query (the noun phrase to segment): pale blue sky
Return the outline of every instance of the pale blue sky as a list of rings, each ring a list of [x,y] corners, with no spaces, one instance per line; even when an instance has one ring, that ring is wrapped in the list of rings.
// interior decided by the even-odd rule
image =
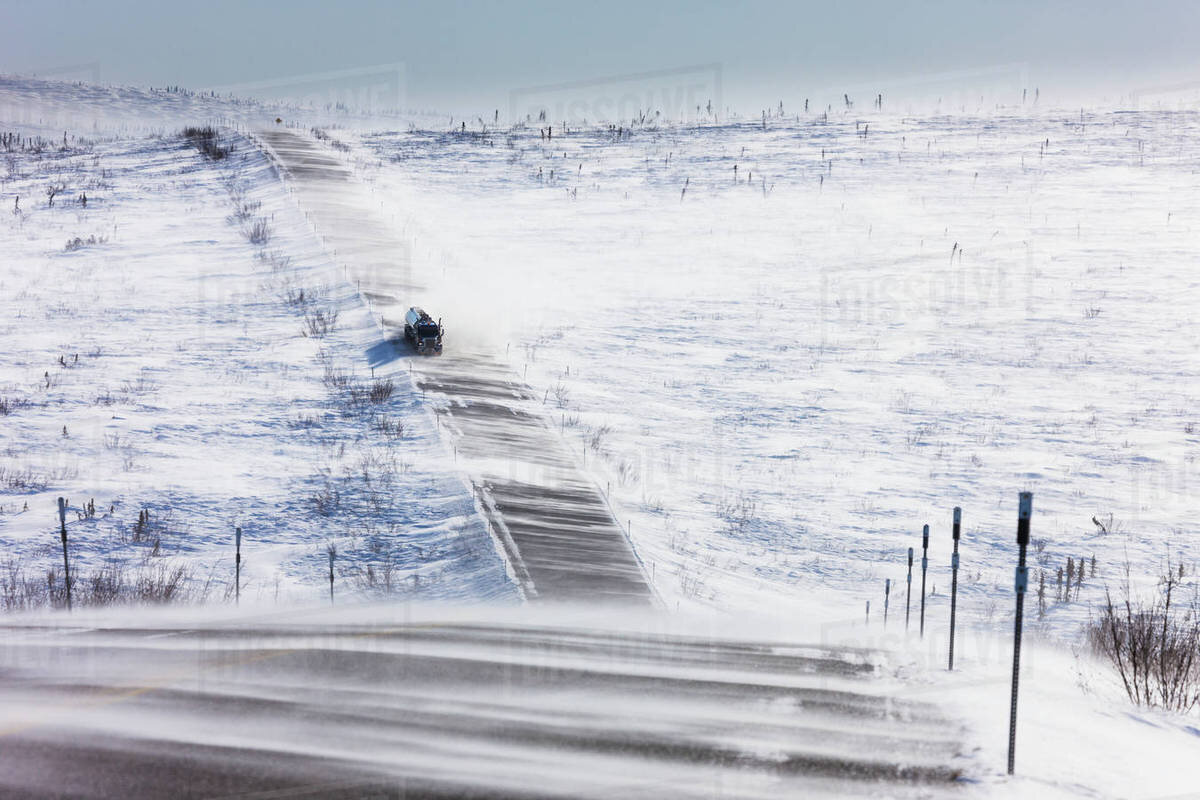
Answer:
[[[915,76],[1008,64],[1024,65],[1030,85],[1064,103],[1102,94],[1112,97],[1138,88],[1200,79],[1200,6],[1192,2],[1023,2],[859,0],[851,3],[705,2],[698,0],[607,0],[603,2],[486,2],[479,0],[392,2],[349,0],[146,2],[139,0],[0,0],[0,73],[33,72],[95,61],[103,82],[151,85],[220,86],[389,63],[404,63],[407,101],[412,105],[446,110],[501,107],[522,87],[700,64],[721,64],[724,103],[749,112],[782,99],[794,109],[811,92],[841,85],[864,86],[898,75]]]

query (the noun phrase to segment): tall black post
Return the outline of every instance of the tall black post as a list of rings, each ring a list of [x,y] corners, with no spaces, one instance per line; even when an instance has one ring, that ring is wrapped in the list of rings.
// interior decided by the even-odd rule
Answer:
[[[884,616],[884,627],[886,627],[888,616],[890,593],[890,587],[891,583],[890,579],[885,579],[885,593]]]
[[[912,572],[914,556],[913,547],[908,547],[908,566],[907,579],[906,602],[906,614],[905,619],[906,631],[909,629],[911,597],[912,577]]]
[[[1023,610],[1024,598],[1028,583],[1028,574],[1026,564],[1026,551],[1030,536],[1030,523],[1032,508],[1032,492],[1022,492],[1019,496],[1019,508],[1017,534],[1017,540],[1019,547],[1019,560],[1015,575],[1016,607],[1014,630],[1014,646],[1008,758],[1008,775],[1014,774],[1020,654],[1023,620]]]
[[[331,547],[328,552],[329,560],[329,577],[330,595],[331,605],[334,601],[334,563],[336,555],[336,550]]]
[[[241,560],[240,549],[242,534],[241,528],[237,526],[235,537],[235,546],[236,550],[235,561],[235,604],[240,605],[240,564]]]
[[[961,507],[954,507],[953,514],[952,536],[953,540],[953,552],[951,561],[952,575],[949,650],[948,670],[953,670],[954,664],[955,631],[956,619],[957,578],[959,567],[959,545],[961,526]]]
[[[923,547],[921,593],[920,628],[920,635],[923,639],[923,635],[925,624],[926,580],[928,561],[929,526],[926,523],[923,528]]]
[[[67,503],[64,498],[60,497],[57,500],[60,519],[62,551],[63,551],[65,592],[66,604],[69,613],[72,609],[72,604],[71,585],[68,554],[67,540],[66,519]]]

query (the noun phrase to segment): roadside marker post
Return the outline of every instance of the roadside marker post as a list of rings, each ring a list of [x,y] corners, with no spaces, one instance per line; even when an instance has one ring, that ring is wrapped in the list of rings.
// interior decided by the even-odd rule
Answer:
[[[866,600],[866,604],[865,619],[866,624],[869,625],[870,613],[870,600]]]
[[[1008,775],[1014,775],[1017,713],[1021,641],[1022,635],[1024,598],[1028,584],[1028,571],[1026,565],[1026,554],[1030,536],[1030,522],[1032,510],[1032,492],[1021,492],[1019,496],[1019,507],[1017,533],[1017,540],[1019,548],[1019,559],[1015,575],[1016,606],[1014,626],[1014,644],[1008,756]]]
[[[921,564],[922,570],[921,593],[920,628],[920,636],[923,638],[925,623],[926,587],[926,579],[928,564],[929,525],[925,524],[923,528],[923,555]]]
[[[888,617],[890,594],[891,583],[890,579],[885,579],[885,592],[884,615],[884,627],[886,628]]]
[[[914,555],[913,547],[908,547],[908,567],[907,580],[906,603],[906,611],[905,620],[906,632],[909,628],[910,616],[912,578],[912,574]]]
[[[71,585],[68,554],[66,522],[67,502],[62,496],[57,499],[60,521],[61,539],[63,555],[64,569],[64,577],[66,604],[69,613],[72,609],[72,604]]]
[[[332,605],[334,602],[334,563],[336,556],[336,548],[331,546],[328,550],[329,564],[329,573],[330,599]]]
[[[241,558],[240,551],[242,535],[242,531],[240,527],[235,527],[235,547],[236,551],[235,558],[235,605],[240,605],[240,566]]]
[[[956,614],[957,580],[959,565],[959,544],[961,528],[961,508],[956,506],[953,510],[952,536],[953,540],[953,551],[951,560],[952,578],[950,620],[949,652],[948,671],[954,670],[954,657]]]

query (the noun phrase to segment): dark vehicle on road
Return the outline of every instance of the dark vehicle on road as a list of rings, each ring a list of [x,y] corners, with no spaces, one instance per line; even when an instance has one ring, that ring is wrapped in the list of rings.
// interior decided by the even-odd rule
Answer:
[[[405,338],[409,340],[418,352],[424,354],[440,354],[442,350],[443,330],[440,320],[435,322],[425,311],[418,307],[412,307],[407,311],[405,319]]]

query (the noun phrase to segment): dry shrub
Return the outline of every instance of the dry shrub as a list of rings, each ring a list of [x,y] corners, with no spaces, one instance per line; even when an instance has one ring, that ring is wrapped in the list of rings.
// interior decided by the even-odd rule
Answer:
[[[1116,603],[1107,589],[1105,603],[1088,627],[1088,637],[1093,649],[1113,664],[1130,699],[1138,705],[1185,712],[1200,706],[1200,604],[1194,591],[1189,599],[1180,599],[1181,576],[1168,564],[1167,573],[1160,582],[1158,591],[1152,599],[1135,598],[1127,583],[1122,601]]]

